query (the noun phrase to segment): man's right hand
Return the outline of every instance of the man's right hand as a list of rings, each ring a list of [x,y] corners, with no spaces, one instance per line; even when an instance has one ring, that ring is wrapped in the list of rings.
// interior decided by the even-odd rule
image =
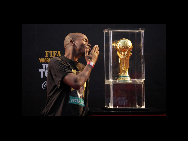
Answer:
[[[95,45],[89,54],[89,49],[85,49],[85,58],[86,62],[90,61],[88,62],[94,62],[92,63],[96,64],[98,57],[99,53],[99,49],[98,45]]]

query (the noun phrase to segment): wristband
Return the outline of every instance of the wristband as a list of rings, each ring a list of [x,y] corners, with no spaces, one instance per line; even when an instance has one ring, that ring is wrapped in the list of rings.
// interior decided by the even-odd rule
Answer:
[[[92,62],[87,61],[89,62],[86,63],[90,65],[94,68],[94,63]]]

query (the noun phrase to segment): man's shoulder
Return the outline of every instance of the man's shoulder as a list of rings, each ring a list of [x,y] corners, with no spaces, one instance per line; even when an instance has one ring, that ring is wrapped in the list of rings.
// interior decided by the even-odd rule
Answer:
[[[61,57],[53,57],[50,61],[48,66],[51,67],[61,66],[68,67],[70,66],[67,62],[64,56],[59,56]]]
[[[63,61],[63,57],[62,56],[60,57],[54,57],[51,59],[50,60],[49,65],[51,62],[51,64],[57,61]]]
[[[52,58],[51,58],[49,62],[49,66],[51,66],[59,60],[59,61],[62,60],[58,57],[54,57]]]

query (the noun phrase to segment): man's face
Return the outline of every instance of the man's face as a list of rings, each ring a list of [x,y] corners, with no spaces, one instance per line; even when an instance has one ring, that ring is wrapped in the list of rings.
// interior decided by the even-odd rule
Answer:
[[[91,45],[89,43],[88,39],[84,34],[80,34],[80,36],[74,41],[77,52],[83,56],[85,56],[85,49],[90,49],[91,51]]]

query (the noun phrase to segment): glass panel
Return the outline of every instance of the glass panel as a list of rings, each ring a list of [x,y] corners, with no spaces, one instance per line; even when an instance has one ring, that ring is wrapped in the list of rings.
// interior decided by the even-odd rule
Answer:
[[[105,82],[105,106],[109,108],[145,108],[145,93],[144,89],[145,85],[144,83],[145,77],[145,73],[144,50],[144,29],[134,30],[126,30],[104,29],[104,60]]]

